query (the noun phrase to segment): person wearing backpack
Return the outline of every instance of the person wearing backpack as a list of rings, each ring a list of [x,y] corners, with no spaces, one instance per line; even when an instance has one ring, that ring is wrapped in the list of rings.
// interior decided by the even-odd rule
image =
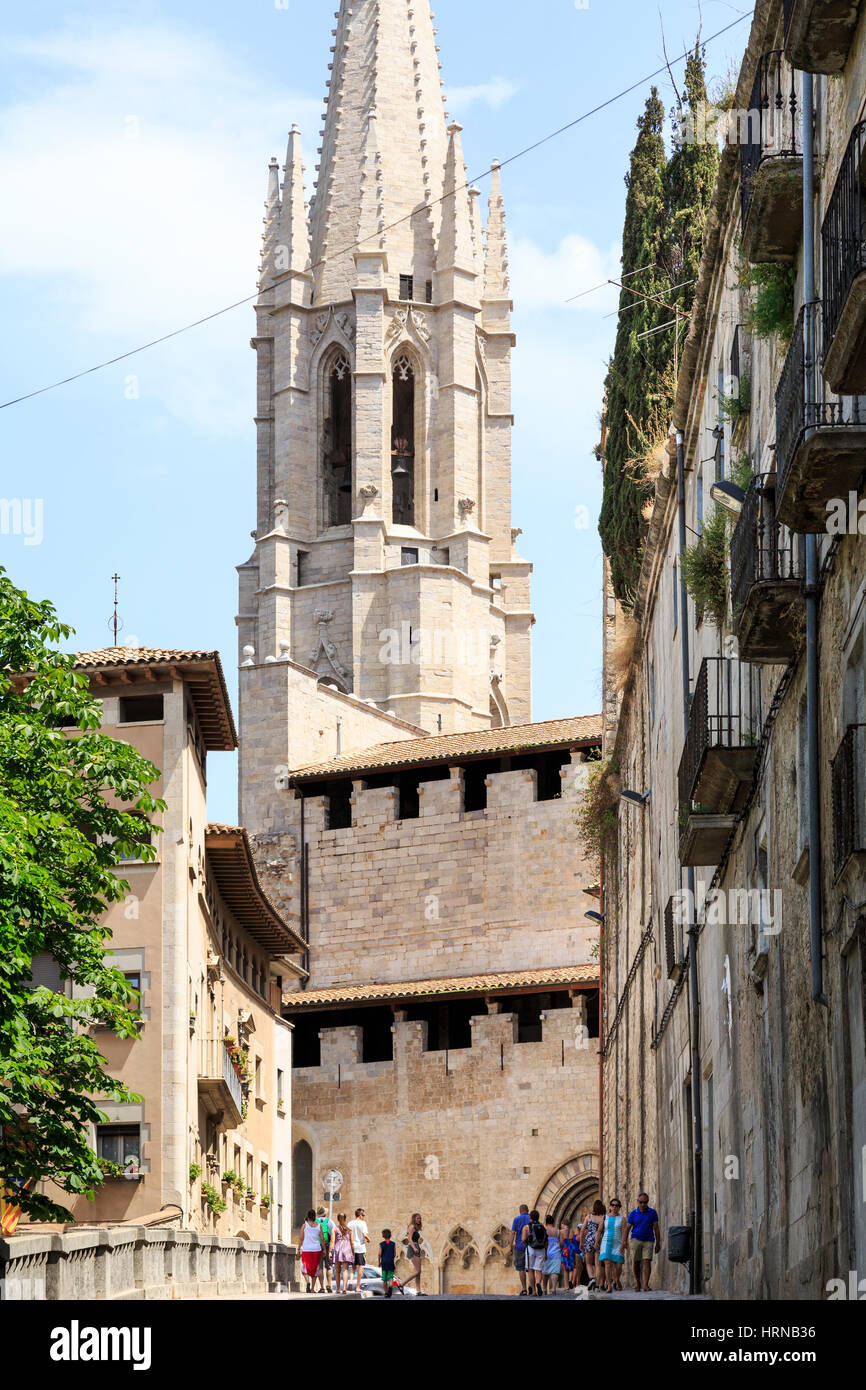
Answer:
[[[317,1220],[322,1232],[323,1242],[323,1254],[319,1277],[320,1284],[324,1292],[333,1294],[332,1275],[332,1260],[331,1249],[333,1242],[334,1225],[327,1217],[325,1207],[321,1205],[317,1210]]]
[[[548,1246],[548,1235],[545,1225],[541,1223],[538,1210],[532,1210],[529,1223],[525,1229],[524,1240],[526,1247],[526,1264],[530,1296],[543,1296],[543,1272]]]

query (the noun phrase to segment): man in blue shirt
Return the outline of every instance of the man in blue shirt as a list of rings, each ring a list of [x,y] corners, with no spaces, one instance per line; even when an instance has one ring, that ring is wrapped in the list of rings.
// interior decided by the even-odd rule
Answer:
[[[529,1210],[527,1204],[520,1204],[519,1213],[512,1223],[510,1242],[510,1248],[513,1254],[514,1267],[519,1275],[521,1286],[520,1296],[527,1296],[526,1279],[526,1247],[522,1237],[526,1227],[530,1221]]]
[[[637,1200],[637,1207],[629,1213],[624,1244],[625,1257],[628,1261],[630,1244],[634,1271],[636,1291],[649,1291],[653,1253],[659,1254],[661,1246],[658,1212],[649,1206],[648,1194],[640,1193]]]

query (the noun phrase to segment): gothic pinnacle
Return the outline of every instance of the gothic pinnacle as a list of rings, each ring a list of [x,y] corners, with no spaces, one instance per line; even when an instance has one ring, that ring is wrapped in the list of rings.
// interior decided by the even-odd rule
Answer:
[[[277,250],[279,239],[280,217],[280,199],[279,166],[276,158],[272,158],[269,164],[267,197],[265,207],[264,229],[259,288],[262,289],[273,280],[276,271]]]
[[[494,160],[491,166],[491,176],[485,261],[484,300],[488,302],[510,300],[510,287],[504,205],[501,186],[500,161]]]
[[[293,125],[289,134],[284,177],[277,257],[277,272],[305,273],[310,267],[310,242],[304,191],[304,169],[302,157],[301,135],[297,125]]]
[[[475,254],[470,200],[466,184],[466,168],[464,163],[461,137],[462,127],[457,121],[448,126],[449,141],[445,169],[441,227],[437,257],[437,268],[442,271],[456,266],[470,270],[475,270]]]

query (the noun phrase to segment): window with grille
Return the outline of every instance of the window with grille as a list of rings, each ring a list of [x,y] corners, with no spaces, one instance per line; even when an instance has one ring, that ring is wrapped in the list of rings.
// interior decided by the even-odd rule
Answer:
[[[400,299],[410,301],[414,298],[414,275],[400,275]]]

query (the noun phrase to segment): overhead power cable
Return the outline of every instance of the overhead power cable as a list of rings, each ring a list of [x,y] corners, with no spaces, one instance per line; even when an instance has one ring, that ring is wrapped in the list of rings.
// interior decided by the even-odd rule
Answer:
[[[259,297],[259,291],[258,291],[185,325],[129,350],[50,384],[1,403],[0,409],[5,409],[80,379],[131,357],[176,337],[240,307],[255,302]],[[665,64],[574,119],[499,162],[499,167],[503,168],[532,153],[596,115],[669,70],[669,65]],[[491,175],[488,169],[454,190],[440,196],[422,209],[404,215],[372,235],[378,237],[412,219],[422,211],[426,213],[449,197],[468,190],[476,183]],[[373,238],[367,237],[321,258],[313,265],[312,270],[340,256],[347,255]],[[739,25],[751,15],[751,11],[736,19],[706,39],[704,45],[711,43]],[[687,60],[693,50],[688,49],[671,61],[671,65]]]

